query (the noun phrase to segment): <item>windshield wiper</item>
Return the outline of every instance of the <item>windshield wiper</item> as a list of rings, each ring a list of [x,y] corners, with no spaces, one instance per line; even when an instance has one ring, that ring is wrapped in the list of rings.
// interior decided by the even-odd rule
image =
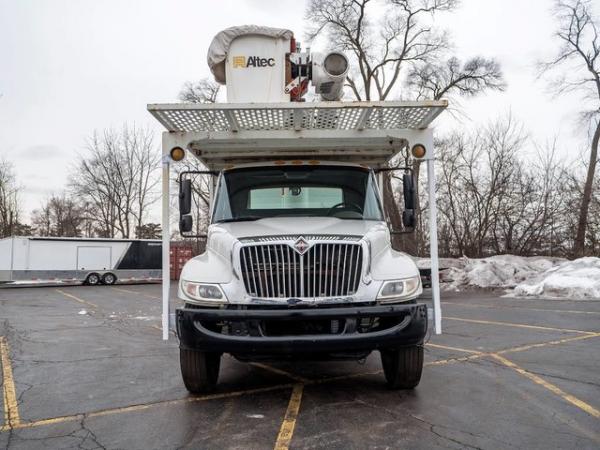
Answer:
[[[214,223],[223,223],[236,222],[249,221],[253,221],[261,219],[263,217],[253,216],[245,216],[243,217],[231,218],[218,220]]]

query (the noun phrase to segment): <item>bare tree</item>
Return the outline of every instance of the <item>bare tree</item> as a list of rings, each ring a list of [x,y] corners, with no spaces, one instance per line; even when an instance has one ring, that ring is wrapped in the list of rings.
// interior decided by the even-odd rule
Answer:
[[[562,44],[555,58],[550,61],[540,65],[540,75],[554,74],[555,69],[564,68],[562,74],[552,80],[550,85],[556,94],[562,94],[575,91],[581,94],[583,108],[582,117],[592,131],[590,155],[583,191],[580,203],[579,216],[573,250],[575,256],[581,256],[585,253],[586,235],[596,167],[598,160],[598,149],[600,138],[600,18],[594,15],[591,2],[587,0],[560,0],[556,2],[555,15],[558,25],[555,38]]]
[[[83,210],[73,199],[68,197],[65,192],[60,195],[54,195],[49,198],[42,207],[33,211],[32,216],[32,222],[38,235],[43,236],[72,237],[82,237],[82,225],[85,221],[84,217]]]
[[[384,100],[393,95],[397,95],[396,89],[399,84],[401,72],[405,65],[428,61],[440,54],[448,45],[446,34],[433,29],[426,19],[436,12],[452,10],[457,2],[453,0],[393,0],[386,2],[380,2],[369,0],[310,0],[307,7],[306,18],[309,25],[308,38],[311,40],[321,34],[326,34],[328,41],[342,51],[349,52],[353,62],[353,71],[348,77],[348,84],[356,100]],[[381,22],[374,22],[371,18],[377,14],[376,8],[385,8]]]
[[[570,220],[572,200],[579,193],[571,187],[577,185],[578,179],[563,162],[557,159],[557,145],[556,140],[534,152],[526,151],[532,144],[522,126],[509,115],[497,119],[485,127],[479,127],[473,131],[463,130],[451,133],[438,140],[437,145],[440,149],[438,164],[438,189],[437,193],[439,209],[440,254],[446,256],[457,256],[482,257],[494,254],[540,255],[563,256],[567,254],[569,230],[574,226]],[[427,229],[427,223],[418,223],[424,234]]]
[[[180,101],[191,103],[215,103],[221,87],[220,84],[208,78],[204,78],[197,82],[185,82],[178,96]]]
[[[324,34],[329,42],[339,50],[349,54],[352,70],[347,80],[347,84],[355,100],[383,100],[401,97],[400,86],[407,85],[407,93],[416,99],[430,98],[435,99],[456,94],[473,96],[489,89],[503,89],[504,84],[499,65],[495,60],[481,57],[471,58],[463,65],[455,58],[448,58],[445,64],[439,63],[445,56],[450,46],[445,32],[433,27],[432,18],[438,13],[453,10],[457,5],[457,0],[310,0],[307,7],[306,18],[309,25],[308,38],[312,39]],[[400,185],[387,173],[383,178],[384,206],[393,229],[401,229],[401,218],[395,198]],[[393,246],[415,254],[418,248],[418,239],[412,234],[404,237],[395,236],[392,241]],[[420,165],[418,161],[412,165],[418,182]]]
[[[17,184],[16,178],[12,164],[8,160],[0,159],[0,238],[10,236],[15,233],[15,229],[19,223],[20,208],[19,207],[19,188]]]
[[[512,188],[512,179],[516,166],[515,154],[522,148],[525,137],[521,128],[510,117],[489,125],[484,131],[480,131],[470,136],[466,136],[462,133],[453,133],[445,140],[440,142],[440,190],[438,194],[441,215],[447,222],[447,228],[456,246],[456,252],[460,255],[475,257],[483,256],[490,243],[491,233],[498,221],[502,205],[506,203]]]
[[[149,223],[136,227],[136,238],[141,239],[160,239],[162,231],[161,225],[157,223]]]
[[[505,89],[505,83],[499,63],[495,60],[481,57],[474,57],[467,60],[464,64],[456,57],[451,57],[441,64],[436,61],[413,66],[407,76],[407,87],[411,89],[416,99],[433,99],[438,100],[454,91],[463,96],[474,96],[485,90],[497,90],[501,91]]]
[[[159,182],[158,172],[160,155],[153,143],[153,137],[150,131],[124,125],[120,131],[106,130],[102,134],[94,133],[88,144],[88,155],[82,155],[73,171],[70,182],[72,192],[80,197],[81,201],[86,203],[88,212],[92,214],[95,221],[98,234],[104,237],[114,237],[118,235],[127,238],[132,236],[135,229],[143,224],[149,208],[158,198],[156,188]]]

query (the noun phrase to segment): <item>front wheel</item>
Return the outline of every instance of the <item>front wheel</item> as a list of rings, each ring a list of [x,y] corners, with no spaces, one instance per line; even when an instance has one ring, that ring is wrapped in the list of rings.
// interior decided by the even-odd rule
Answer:
[[[212,391],[215,387],[217,383],[220,367],[221,354],[211,353],[180,348],[180,363],[182,376],[184,384],[188,391],[192,393],[202,393]]]
[[[381,358],[384,372],[388,387],[392,389],[412,389],[418,385],[422,376],[424,350],[422,345],[417,345],[391,350],[381,350]]]

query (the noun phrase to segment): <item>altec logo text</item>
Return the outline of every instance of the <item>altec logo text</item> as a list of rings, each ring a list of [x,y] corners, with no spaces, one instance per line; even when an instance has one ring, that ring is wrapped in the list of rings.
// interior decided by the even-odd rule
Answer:
[[[245,56],[234,56],[232,59],[233,68],[261,67],[273,67],[275,64],[275,58],[263,58],[256,56],[251,56],[247,58],[247,60]]]

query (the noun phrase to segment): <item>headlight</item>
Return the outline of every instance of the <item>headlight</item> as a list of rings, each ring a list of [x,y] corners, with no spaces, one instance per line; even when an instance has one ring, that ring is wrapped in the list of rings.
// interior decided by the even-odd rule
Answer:
[[[222,290],[219,285],[213,284],[198,283],[182,280],[181,283],[181,287],[186,296],[193,300],[214,303],[225,303],[227,300]]]
[[[404,300],[417,294],[421,286],[420,276],[399,280],[386,281],[381,288],[377,298],[381,303],[390,303]]]

